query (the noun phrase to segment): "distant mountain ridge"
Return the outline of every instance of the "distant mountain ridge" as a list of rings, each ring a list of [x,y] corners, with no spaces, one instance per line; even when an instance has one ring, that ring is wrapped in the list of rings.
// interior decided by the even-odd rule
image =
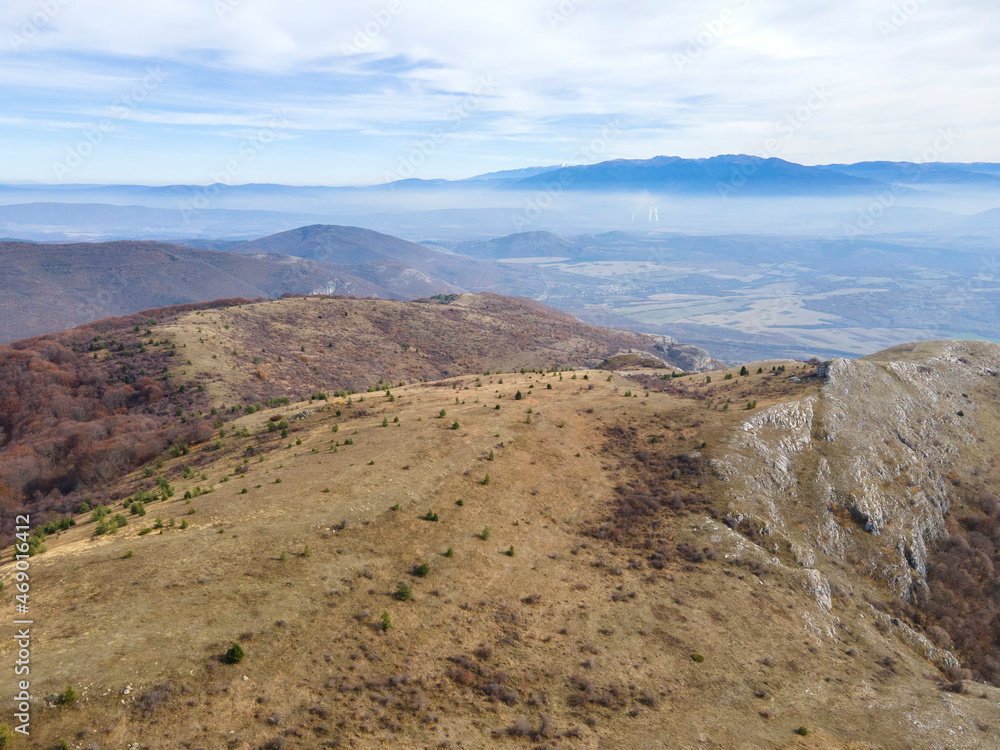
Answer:
[[[531,258],[544,257],[573,257],[578,247],[576,240],[545,231],[534,231],[514,234],[483,241],[449,242],[439,243],[453,251],[474,257],[490,259]]]
[[[817,167],[849,175],[893,184],[967,184],[971,186],[1000,187],[1000,172],[991,172],[969,165],[929,163],[871,161],[852,164],[836,164],[824,165]],[[995,167],[998,165],[984,165],[988,167]]]
[[[432,189],[491,189],[503,187],[531,189],[547,179],[570,177],[574,188],[605,186],[614,189],[657,189],[698,192],[742,173],[762,194],[798,187],[815,194],[873,187],[871,183],[908,182],[915,172],[950,183],[994,185],[992,178],[1000,178],[1000,163],[909,162],[869,161],[809,166],[773,157],[767,158],[744,154],[728,154],[702,158],[660,155],[645,159],[617,159],[582,165],[565,164],[508,169],[452,180],[437,178],[408,178],[380,184],[353,186],[299,186],[267,183],[155,186],[74,184],[0,183],[0,203],[12,204],[48,202],[100,203],[154,207],[179,207],[199,198],[212,204],[208,210],[234,208],[232,201],[257,200],[253,207],[260,208],[278,197],[292,198],[313,213],[321,204],[355,195],[376,195],[387,190],[425,192]]]
[[[509,230],[542,229],[559,232],[620,230],[637,208],[631,203],[660,204],[660,222],[665,218],[664,200],[691,199],[695,213],[675,212],[670,225],[690,228],[696,216],[741,231],[750,224],[769,223],[768,231],[783,231],[787,223],[770,215],[799,209],[795,205],[775,203],[773,212],[759,212],[753,202],[761,199],[814,198],[836,203],[891,192],[894,201],[901,198],[942,201],[938,208],[951,206],[943,200],[949,191],[986,194],[1000,192],[1000,164],[915,163],[879,161],[809,166],[782,159],[740,154],[705,157],[656,156],[648,159],[616,159],[590,164],[535,166],[479,174],[463,179],[441,179],[425,173],[405,179],[364,186],[306,186],[271,184],[143,185],[86,185],[0,184],[0,235],[45,241],[102,241],[125,239],[192,242],[246,240],[313,224],[360,225],[415,240],[433,238],[460,240],[504,234]],[[976,202],[980,210],[1000,205],[1000,195],[994,202]]]
[[[251,241],[227,246],[227,251],[235,253],[279,253],[319,261],[344,264],[357,264],[378,261],[395,261],[462,289],[511,293],[513,281],[524,285],[518,292],[523,294],[541,286],[533,280],[532,272],[507,269],[491,262],[472,259],[360,227],[332,225],[310,225]]]
[[[416,259],[433,263],[441,253],[424,246],[395,237],[359,227],[314,224],[230,246],[229,251],[238,253],[275,252],[319,261],[349,264],[381,260],[412,261]]]
[[[568,190],[617,191],[648,190],[652,192],[711,193],[743,193],[756,195],[839,194],[868,191],[884,184],[876,180],[797,164],[780,159],[740,155],[727,155],[701,159],[662,156],[641,160],[620,159],[589,165],[563,167],[506,184],[510,189],[535,189],[557,184]]]
[[[0,243],[0,343],[68,328],[97,318],[129,314],[154,306],[168,306],[229,297],[278,297],[285,293],[302,294],[318,293],[408,299],[464,291],[456,286],[392,260],[346,264],[336,264],[272,253],[237,254],[152,242],[121,241],[102,243],[44,244],[19,242]]]

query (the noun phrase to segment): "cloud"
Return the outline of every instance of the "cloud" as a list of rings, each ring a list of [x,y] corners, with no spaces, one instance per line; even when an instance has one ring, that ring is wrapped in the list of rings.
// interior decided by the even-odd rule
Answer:
[[[110,0],[9,0],[0,28],[0,88],[11,118],[52,122],[71,120],[70,113],[98,113],[152,59],[171,71],[174,77],[157,92],[155,106],[135,110],[136,125],[225,129],[248,126],[278,105],[288,107],[292,131],[362,134],[357,159],[406,146],[406,139],[447,124],[456,101],[476,96],[475,111],[461,120],[453,141],[492,138],[492,147],[514,167],[547,154],[546,162],[562,161],[605,117],[620,116],[627,132],[614,144],[615,156],[645,157],[664,152],[688,156],[761,151],[769,140],[780,139],[776,156],[809,163],[877,158],[904,159],[920,153],[939,128],[953,128],[959,135],[949,160],[995,160],[1000,126],[990,108],[998,96],[1000,65],[990,30],[1000,26],[1000,6],[985,1],[877,0],[725,0],[706,5],[679,1],[517,0],[488,4],[448,1],[381,0],[338,3],[316,0],[175,0],[126,4]],[[807,105],[816,87],[830,92],[826,101],[788,134],[787,118]],[[426,169],[452,174],[459,165],[443,147]],[[483,93],[484,78],[496,84]]]

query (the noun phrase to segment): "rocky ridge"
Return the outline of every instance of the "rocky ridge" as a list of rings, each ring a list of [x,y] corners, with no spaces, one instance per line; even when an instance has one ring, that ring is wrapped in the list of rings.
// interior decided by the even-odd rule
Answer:
[[[802,570],[805,585],[825,609],[830,611],[830,586],[850,589],[841,571],[848,567],[884,585],[899,601],[908,601],[926,591],[929,557],[947,536],[947,518],[959,477],[987,477],[996,450],[989,438],[997,424],[1000,363],[1000,346],[978,342],[933,342],[902,346],[859,360],[837,359],[817,369],[817,377],[826,379],[819,394],[771,406],[743,422],[730,439],[724,457],[711,462],[710,468],[727,486],[730,499],[727,524],[749,536],[779,563]],[[897,620],[873,609],[873,614],[899,630],[911,646],[939,664],[956,665],[958,660]]]

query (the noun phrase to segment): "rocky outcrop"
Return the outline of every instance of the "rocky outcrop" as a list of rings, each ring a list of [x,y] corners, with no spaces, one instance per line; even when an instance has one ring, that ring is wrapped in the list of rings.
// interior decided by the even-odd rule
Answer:
[[[900,599],[907,599],[916,588],[925,585],[929,552],[945,537],[953,481],[976,474],[988,461],[989,429],[1000,414],[997,396],[1000,347],[986,342],[946,342],[899,347],[861,360],[835,360],[819,370],[826,379],[819,395],[769,407],[744,422],[730,440],[724,458],[712,462],[713,473],[728,484],[732,525],[755,530],[754,537],[772,554],[782,553],[789,563],[822,570],[824,560],[845,563],[885,585]]]
[[[662,335],[653,336],[655,343],[651,350],[633,349],[619,352],[606,360],[602,365],[613,370],[625,369],[632,370],[639,368],[672,368],[691,373],[707,372],[726,367],[725,363],[716,360],[706,351],[696,346],[681,344],[671,337]]]
[[[686,372],[706,372],[726,367],[726,364],[715,359],[706,351],[696,346],[681,343],[669,336],[656,335],[657,342],[654,348],[654,353],[666,360],[669,364]]]

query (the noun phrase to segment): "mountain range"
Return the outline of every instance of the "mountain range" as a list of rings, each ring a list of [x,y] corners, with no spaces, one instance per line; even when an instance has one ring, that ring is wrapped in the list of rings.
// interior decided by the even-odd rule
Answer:
[[[805,220],[851,211],[882,213],[893,206],[955,211],[959,194],[964,214],[998,207],[1000,167],[994,164],[875,162],[807,166],[772,157],[725,155],[701,159],[660,156],[649,159],[620,159],[585,165],[555,165],[506,170],[455,180],[415,177],[378,185],[346,187],[251,184],[170,185],[166,186],[0,184],[0,234],[24,239],[61,242],[137,239],[177,242],[244,241],[313,224],[359,225],[412,240],[491,238],[532,229],[570,234],[630,229],[646,221],[682,231],[702,231],[706,225],[722,231],[810,232],[821,226]],[[945,232],[960,231],[946,225],[938,228]]]

